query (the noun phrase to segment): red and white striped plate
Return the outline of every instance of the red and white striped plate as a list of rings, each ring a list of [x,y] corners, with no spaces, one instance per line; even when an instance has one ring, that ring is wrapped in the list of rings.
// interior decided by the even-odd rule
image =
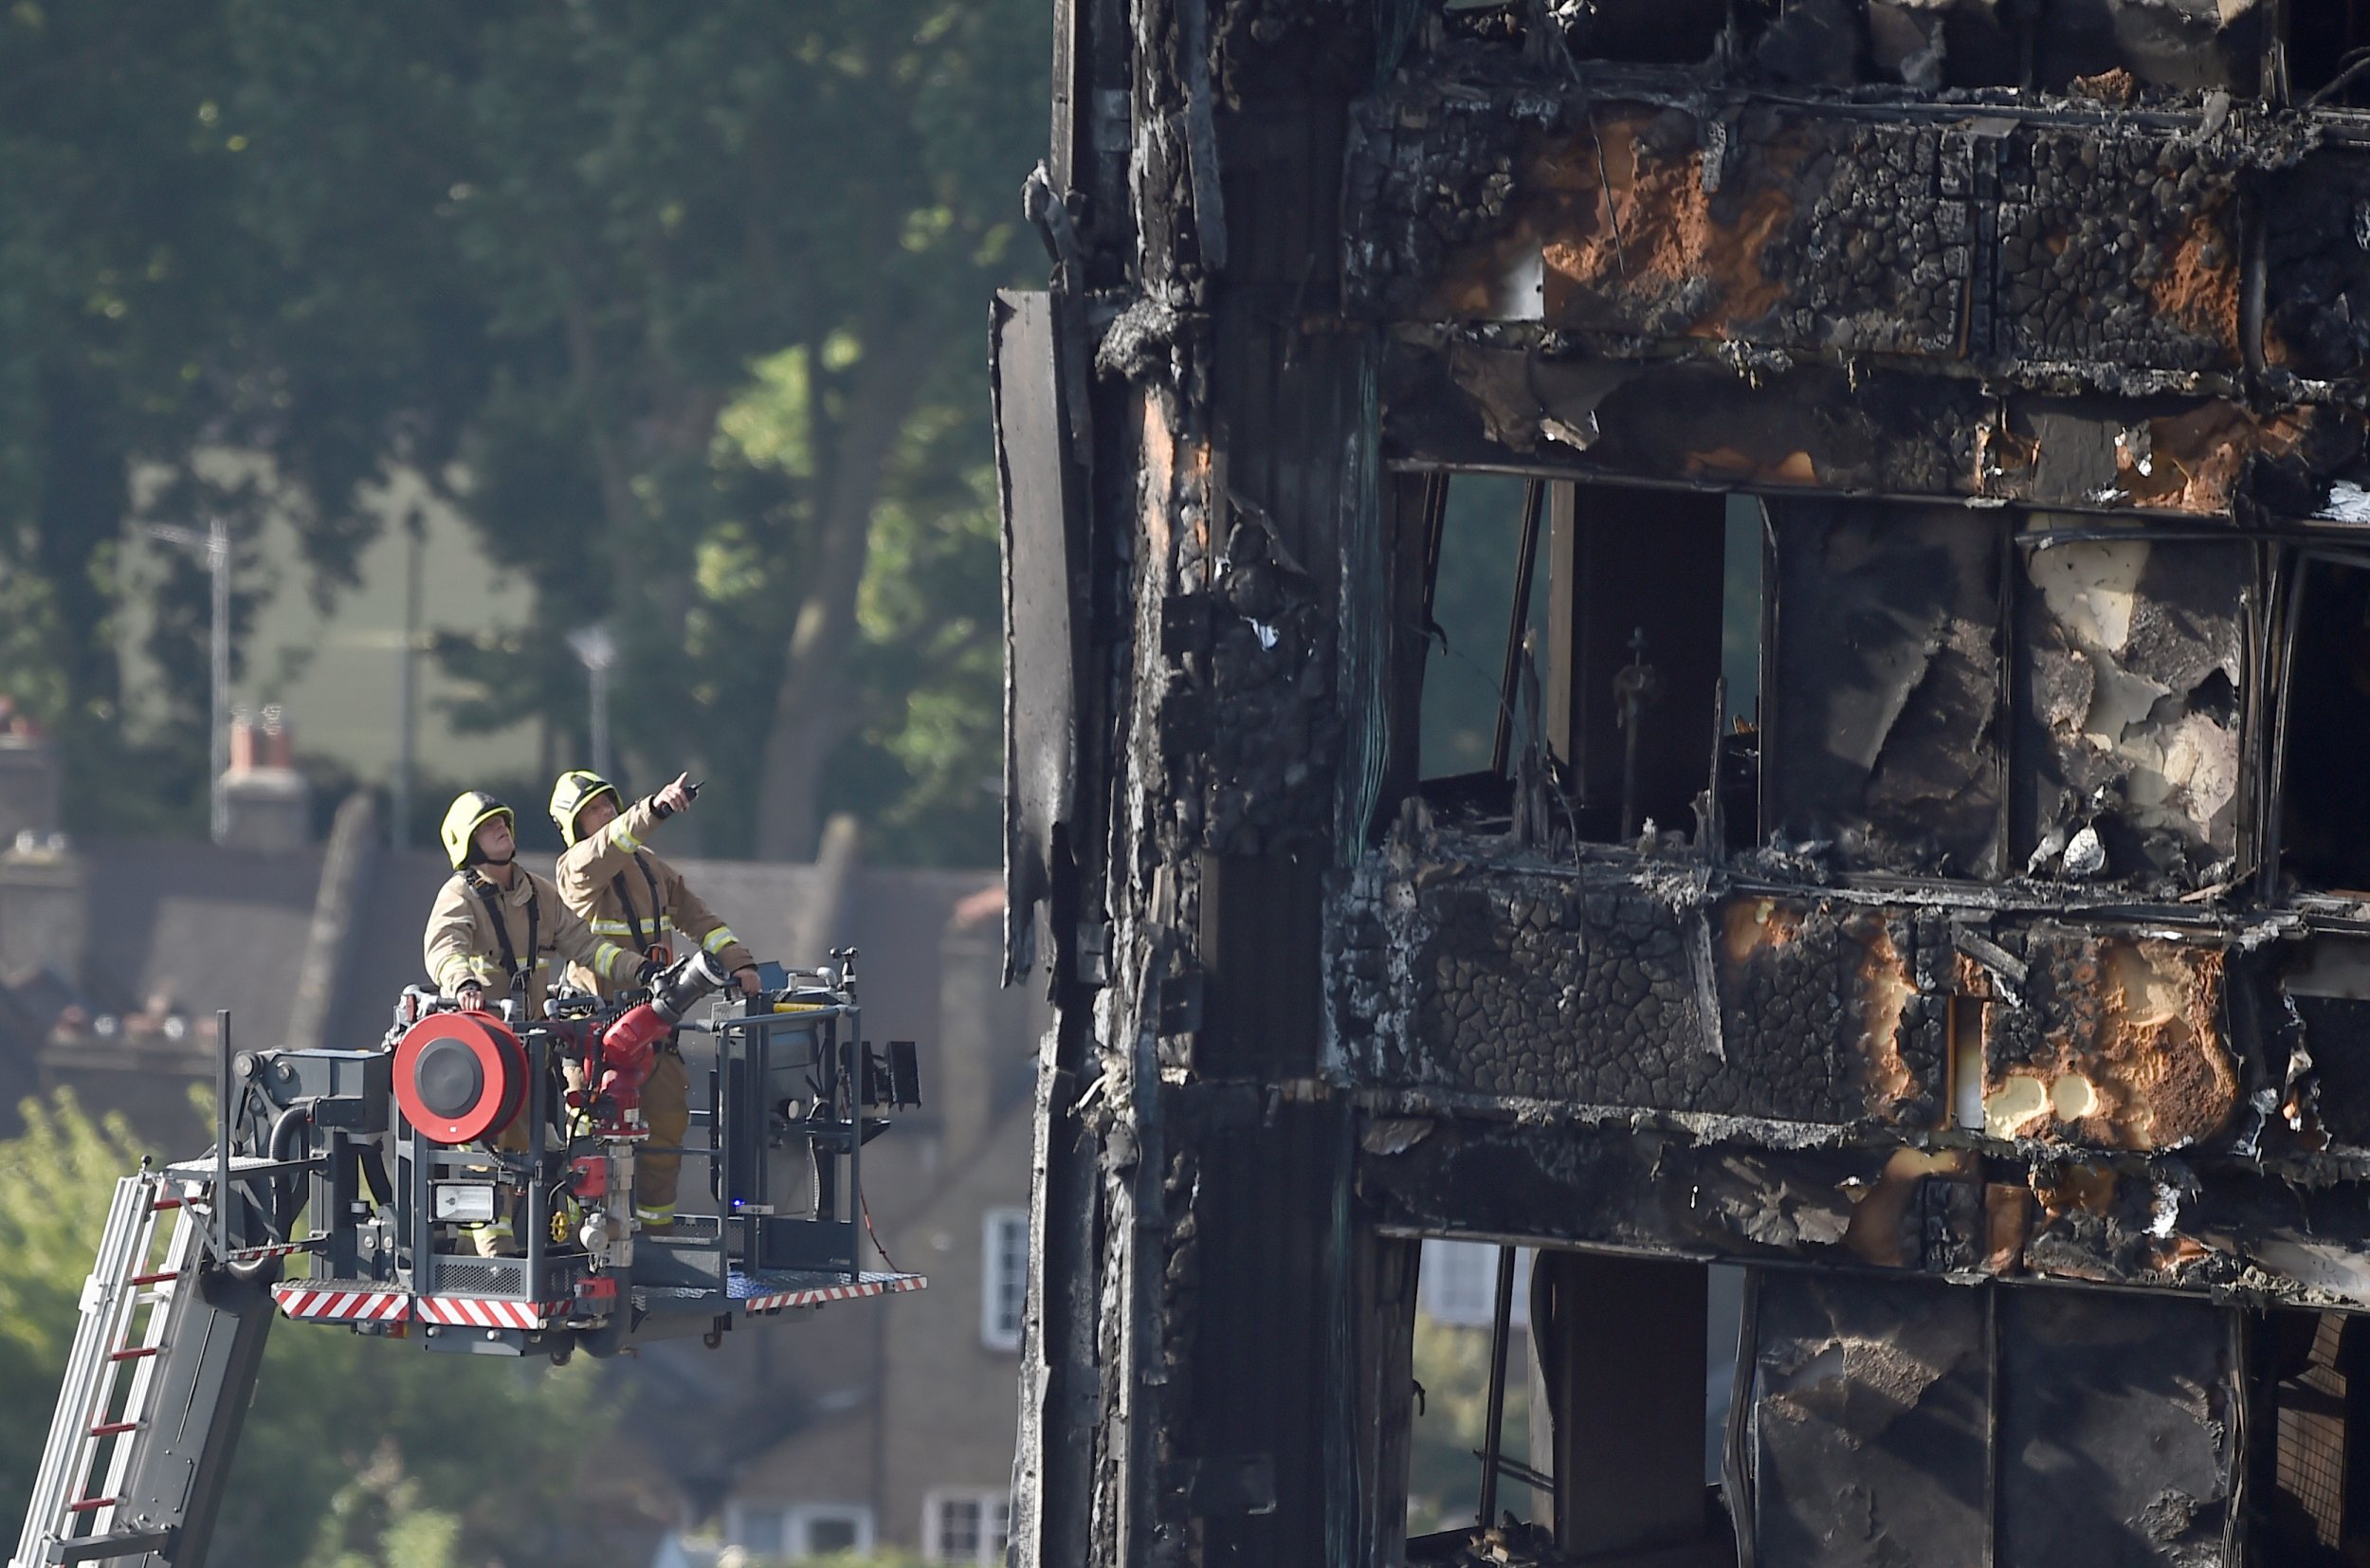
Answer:
[[[487,1328],[538,1329],[569,1310],[569,1303],[531,1303],[506,1299],[441,1295],[415,1298],[414,1314],[419,1321],[445,1325]]]
[[[293,1320],[316,1322],[392,1322],[407,1321],[410,1316],[410,1296],[406,1292],[391,1289],[356,1289],[292,1283],[274,1285],[271,1293],[284,1314]]]
[[[744,1312],[761,1312],[926,1288],[926,1278],[917,1274],[862,1272],[853,1281],[838,1275],[815,1275],[804,1280],[782,1271],[747,1275],[735,1272],[728,1287],[730,1296]]]

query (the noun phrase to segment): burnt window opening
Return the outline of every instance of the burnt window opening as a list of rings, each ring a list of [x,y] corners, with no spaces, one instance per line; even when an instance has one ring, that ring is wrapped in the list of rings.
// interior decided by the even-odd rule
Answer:
[[[1723,681],[1732,601],[1738,622],[1759,627],[1758,579],[1731,584],[1728,498],[1715,494],[1570,483],[1555,487],[1550,524],[1551,594],[1546,707],[1550,747],[1559,760],[1575,832],[1589,842],[1633,842],[1647,834],[1689,834],[1701,843],[1710,823],[1714,776],[1734,777],[1733,756],[1736,714],[1758,714],[1759,693],[1726,689]],[[1757,827],[1749,793],[1724,788],[1718,793],[1725,841],[1750,840]]]
[[[2250,97],[2256,91],[2264,43],[2263,21],[2270,0],[2226,5],[2215,0],[2057,0],[2036,9],[2033,44],[2035,85],[2061,92],[2087,81],[2094,93],[2120,71],[2131,85],[2189,93],[2219,89]]]
[[[1418,737],[1423,794],[1432,805],[1487,828],[1512,819],[1528,757],[1539,764],[1546,817],[1538,830],[1595,842],[1634,842],[1650,830],[1700,842],[1716,818],[1729,846],[1754,842],[1758,814],[1761,527],[1758,506],[1715,495],[1469,474],[1434,475],[1410,496],[1424,540],[1422,671]]]
[[[1999,876],[2004,778],[2001,575],[2004,523],[1999,513],[1940,505],[1795,498],[1769,501],[1775,570],[1774,700],[1764,769],[1773,841],[1809,847],[1844,868],[1990,880]]]
[[[1436,44],[1530,46],[1529,29],[1543,16],[1571,59],[1636,64],[1701,65],[1726,46],[1760,82],[1778,87],[1896,86],[1915,92],[2029,86],[2112,99],[2141,89],[2188,94],[2218,89],[2252,96],[2261,82],[2270,0],[2052,0],[2044,6],[1995,0],[1593,0],[1593,4],[1534,8],[1518,0],[1436,0],[1431,32]],[[2361,0],[2298,0],[2290,5],[2287,52],[2299,91],[2324,84],[2364,39]]]
[[[2283,684],[2285,754],[2281,773],[2280,857],[2283,875],[2295,888],[2370,895],[2370,814],[2361,810],[2365,782],[2370,780],[2370,564],[2315,558],[2305,561],[2290,611],[2293,629]]]
[[[2271,1441],[2251,1444],[2252,1486],[2258,1498],[2252,1560],[2283,1568],[2338,1568],[2370,1559],[2370,1321],[2336,1313],[2272,1311],[2254,1315],[2253,1397],[2260,1425]]]
[[[2019,565],[2013,576],[2018,679],[2014,819],[2009,870],[2075,882],[2116,882],[2165,897],[2226,882],[2236,873],[2247,606],[2256,574],[2252,546],[2166,531],[2135,521],[2035,512],[2023,517],[2014,539]]]
[[[1522,637],[1543,638],[1546,595],[1539,590],[1544,544],[1545,484],[1502,474],[1431,475],[1423,500],[1429,567],[1425,610],[1427,640],[1419,726],[1422,777],[1449,785],[1451,797],[1493,801],[1504,811],[1502,788],[1522,733]],[[1514,680],[1507,683],[1509,632],[1515,656]]]
[[[1384,1446],[1405,1456],[1406,1562],[1464,1562],[1479,1524],[1500,1525],[1518,1560],[1588,1560],[1668,1550],[1706,1552],[1705,1560],[1734,1560],[1735,1550],[1722,1482],[1729,1453],[1730,1394],[1737,1380],[1745,1271],[1689,1263],[1431,1239],[1421,1242],[1418,1289],[1413,1292],[1405,1442]],[[1487,1441],[1491,1412],[1498,1413],[1497,1444]],[[1494,1459],[1496,1484],[1484,1483]]]
[[[2330,96],[2330,101],[2356,106],[2370,103],[2370,72],[2355,71],[2370,52],[2370,0],[2291,0],[2286,9],[2284,53],[2291,98],[2299,103],[2330,87],[2341,75],[2350,75],[2347,83]]]
[[[1552,1498],[1540,1495],[1531,1481],[1543,1470],[1543,1456],[1533,1454],[1535,1377],[1528,1346],[1534,1249],[1433,1237],[1422,1240],[1410,1362],[1416,1395],[1409,1427],[1405,1533],[1411,1540],[1436,1538],[1461,1551],[1482,1513],[1490,1408],[1496,1406],[1498,1480],[1487,1500],[1492,1522],[1509,1512],[1520,1520],[1542,1519]],[[1502,1380],[1492,1381],[1499,1365],[1498,1311],[1500,1275],[1510,1261]]]
[[[1561,8],[1550,14],[1563,49],[1576,59],[1655,64],[1698,64],[1710,58],[1729,17],[1732,0],[1595,0],[1590,5]],[[1450,40],[1522,41],[1533,11],[1518,0],[1440,0],[1445,35]],[[1759,9],[1759,0],[1751,0],[1744,9]]]

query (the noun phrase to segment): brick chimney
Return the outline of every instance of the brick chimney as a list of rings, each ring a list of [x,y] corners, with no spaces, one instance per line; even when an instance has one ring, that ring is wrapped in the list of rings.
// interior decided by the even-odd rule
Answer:
[[[80,974],[83,946],[85,905],[82,865],[60,828],[62,764],[57,749],[9,699],[0,695],[0,984],[9,984],[44,970],[70,978]]]
[[[19,712],[12,700],[0,695],[0,850],[13,845],[25,832],[42,840],[60,829],[61,764],[57,750],[29,717]]]
[[[220,782],[225,807],[224,847],[271,853],[304,848],[310,838],[309,783],[293,766],[293,736],[281,707],[273,705],[264,708],[260,721],[245,710],[235,712],[231,727],[229,766]]]

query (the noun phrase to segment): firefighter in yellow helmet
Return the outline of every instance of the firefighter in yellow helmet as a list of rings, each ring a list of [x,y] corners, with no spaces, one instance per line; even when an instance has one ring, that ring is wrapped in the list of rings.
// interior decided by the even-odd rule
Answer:
[[[578,770],[561,775],[555,786],[549,810],[566,847],[556,865],[555,881],[559,896],[597,938],[626,945],[640,959],[665,963],[693,942],[716,957],[748,994],[761,986],[754,959],[734,933],[645,842],[658,823],[689,806],[693,793],[684,774],[649,797],[626,806],[612,785],[593,773]],[[655,1146],[679,1149],[688,1129],[688,1075],[671,1036],[658,1056],[643,1091],[643,1110]],[[649,1152],[635,1159],[635,1201],[640,1223],[662,1233],[673,1224],[681,1161],[680,1155]],[[577,964],[569,971],[574,982],[610,996],[619,986],[592,966]]]
[[[541,1016],[548,987],[546,960],[573,961],[616,984],[631,983],[643,964],[642,957],[594,934],[549,884],[515,863],[514,815],[508,807],[480,791],[458,796],[444,818],[440,835],[454,871],[434,901],[423,938],[427,971],[441,992],[471,1006],[483,1006],[487,996],[516,995],[528,1018]]]
[[[439,891],[423,935],[427,972],[442,993],[473,1009],[507,995],[518,999],[526,1017],[541,1016],[548,989],[547,962],[573,961],[618,984],[630,983],[644,971],[645,960],[629,950],[597,937],[547,883],[516,864],[515,817],[509,807],[481,791],[457,796],[444,818],[439,834],[455,873]],[[507,1216],[478,1230],[476,1243],[482,1254],[514,1255],[519,1249]],[[495,1138],[497,1148],[524,1149],[527,1129],[515,1118]]]

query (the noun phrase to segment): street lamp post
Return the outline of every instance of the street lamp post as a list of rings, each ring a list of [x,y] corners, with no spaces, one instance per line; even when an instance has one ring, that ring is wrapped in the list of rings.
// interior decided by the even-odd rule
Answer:
[[[593,624],[570,632],[568,641],[589,674],[591,713],[591,746],[593,771],[605,779],[611,775],[609,725],[609,672],[616,660],[616,642],[605,625]]]
[[[210,578],[210,832],[214,842],[221,843],[228,831],[227,801],[221,784],[228,765],[228,710],[230,676],[230,600],[231,560],[228,526],[222,518],[214,517],[205,532],[178,525],[150,524],[146,531],[154,538],[199,553],[206,561]]]
[[[425,534],[417,510],[407,519],[408,548],[406,592],[402,642],[397,673],[397,762],[392,784],[391,844],[397,850],[408,849],[416,746],[416,662],[419,649]]]

